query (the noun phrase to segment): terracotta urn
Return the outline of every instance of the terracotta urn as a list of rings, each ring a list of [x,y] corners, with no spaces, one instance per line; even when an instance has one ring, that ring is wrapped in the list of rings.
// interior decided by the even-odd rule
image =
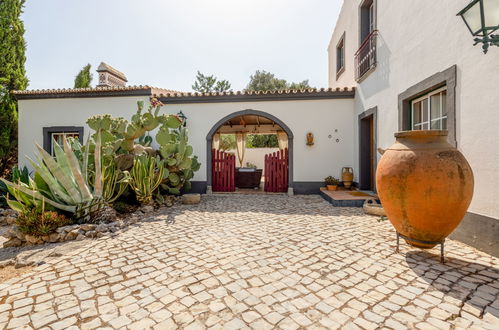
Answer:
[[[379,197],[388,218],[399,234],[415,240],[427,242],[439,242],[448,236],[459,224],[463,218],[472,199],[474,184],[472,169],[462,154],[447,141],[447,131],[434,130],[424,131],[403,131],[395,134],[396,140],[395,144],[385,151],[378,165],[376,173],[376,182]],[[406,240],[408,244],[422,248],[433,248],[437,243],[430,244]]]
[[[353,168],[349,167],[343,167],[342,170],[342,180],[345,187],[345,188],[350,189],[352,185],[353,179]]]

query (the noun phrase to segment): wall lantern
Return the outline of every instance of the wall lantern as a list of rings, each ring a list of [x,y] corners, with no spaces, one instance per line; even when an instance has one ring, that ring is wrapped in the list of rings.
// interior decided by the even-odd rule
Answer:
[[[183,127],[186,127],[186,122],[187,118],[183,112],[181,111],[177,113],[178,118],[180,119],[183,125]]]
[[[499,34],[491,34],[499,29],[499,0],[473,0],[470,4],[457,14],[457,15],[462,17],[469,30],[474,37],[475,45],[479,43],[483,43],[482,47],[484,52],[486,54],[490,45],[499,46]]]

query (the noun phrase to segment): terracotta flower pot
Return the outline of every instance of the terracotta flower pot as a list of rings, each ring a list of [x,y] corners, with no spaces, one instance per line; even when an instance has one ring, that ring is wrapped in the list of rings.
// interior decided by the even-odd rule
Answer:
[[[413,239],[429,242],[437,242],[442,240],[450,234],[459,224],[463,218],[472,199],[474,184],[472,169],[462,154],[447,141],[447,131],[406,131],[395,133],[396,143],[386,150],[377,166],[376,180],[378,195],[390,221],[400,234]],[[422,248],[431,248],[437,244],[425,244],[406,240],[409,244]]]
[[[332,191],[336,191],[337,189],[337,185],[327,185],[327,190]]]

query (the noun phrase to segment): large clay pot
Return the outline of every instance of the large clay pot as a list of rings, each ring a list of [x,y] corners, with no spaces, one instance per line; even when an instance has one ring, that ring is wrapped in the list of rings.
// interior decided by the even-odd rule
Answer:
[[[472,199],[474,183],[472,169],[464,157],[457,149],[447,142],[447,131],[433,130],[424,131],[406,131],[395,133],[396,143],[386,150],[378,165],[376,175],[376,183],[379,197],[389,219],[397,231],[404,236],[421,241],[436,242],[443,240],[457,227],[463,218]],[[407,240],[409,244],[422,248],[431,248],[437,244],[425,244]]]

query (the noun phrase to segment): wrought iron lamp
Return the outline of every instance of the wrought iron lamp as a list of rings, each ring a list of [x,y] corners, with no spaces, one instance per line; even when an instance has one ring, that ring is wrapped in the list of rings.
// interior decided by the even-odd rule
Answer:
[[[181,111],[180,110],[177,114],[178,117],[182,122],[183,127],[186,127],[186,124],[187,118],[183,112]]]
[[[499,29],[499,0],[473,0],[470,4],[457,14],[457,15],[462,17],[469,30],[475,38],[475,45],[479,43],[483,43],[482,47],[484,52],[487,53],[488,49],[491,45],[499,46],[499,34],[492,34]]]

